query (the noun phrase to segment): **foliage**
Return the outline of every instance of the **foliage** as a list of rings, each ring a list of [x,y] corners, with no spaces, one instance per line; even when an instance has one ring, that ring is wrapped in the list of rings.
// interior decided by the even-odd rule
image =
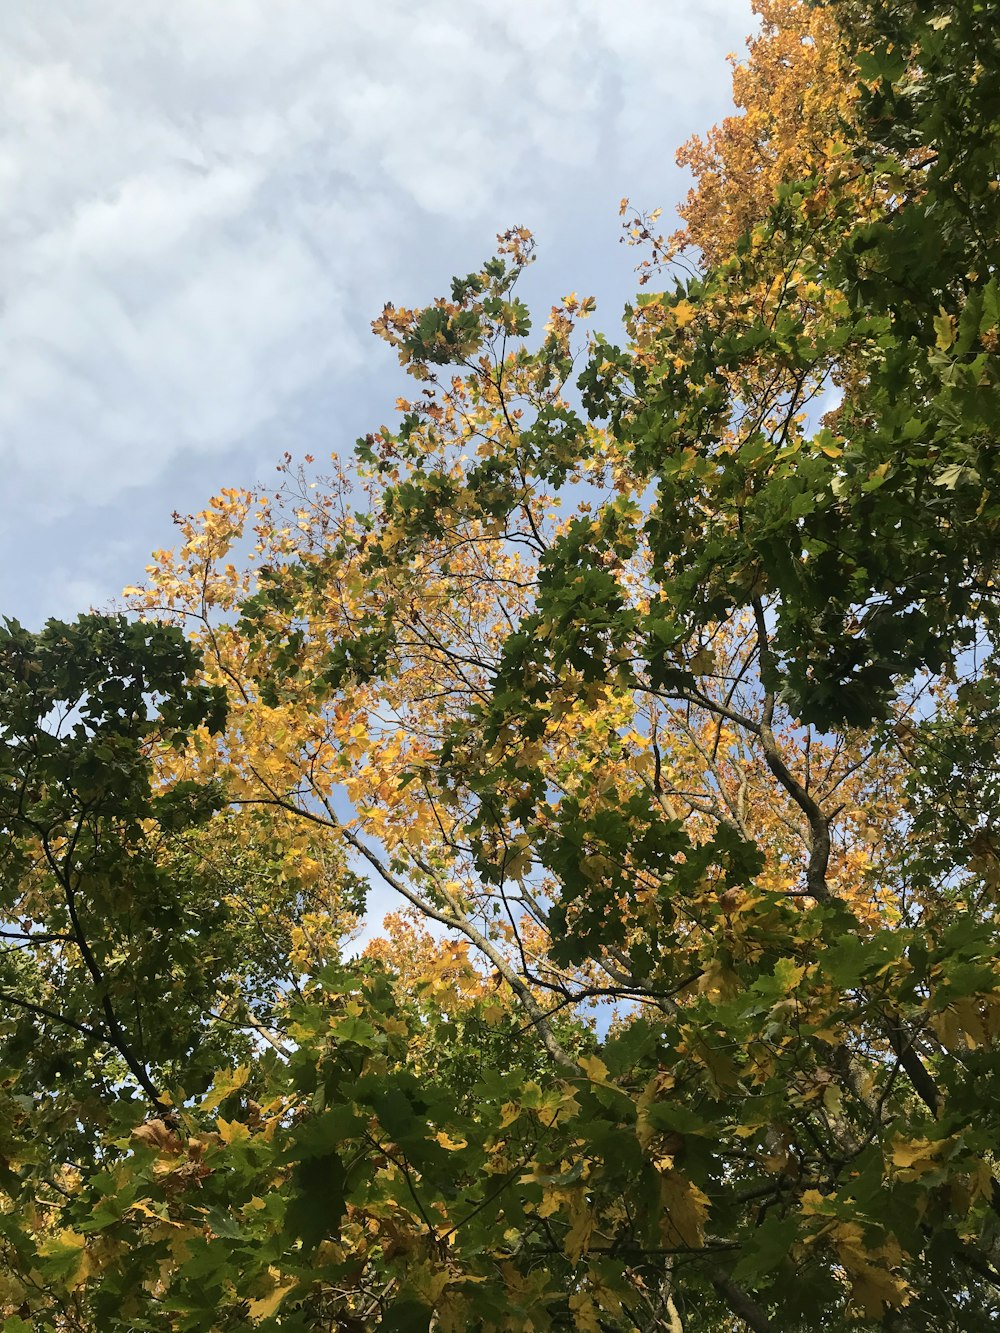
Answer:
[[[594,302],[567,296],[535,339],[516,284],[533,251],[528,232],[506,232],[496,256],[424,311],[387,306],[375,326],[421,388],[322,482],[289,467],[278,495],[224,491],[131,592],[139,624],[92,618],[33,637],[11,626],[4,778],[8,1142],[3,1143],[7,1328],[465,1330],[988,1329],[1000,1313],[998,849],[996,632],[999,60],[988,6],[769,2],[735,91],[746,112],[685,151],[697,180],[675,243],[656,240],[642,216],[628,226],[648,250],[623,346],[576,333]],[[367,880],[403,900],[386,933],[352,960],[344,946]],[[697,248],[690,277],[675,260],[678,243]]]

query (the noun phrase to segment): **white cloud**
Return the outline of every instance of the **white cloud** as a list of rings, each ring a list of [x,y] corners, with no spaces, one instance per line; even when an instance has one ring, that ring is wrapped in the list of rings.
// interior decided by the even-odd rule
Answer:
[[[0,458],[17,483],[16,504],[65,512],[153,483],[186,458],[225,453],[295,417],[324,383],[348,384],[369,358],[367,321],[402,284],[440,287],[452,254],[469,248],[476,259],[495,229],[520,221],[572,238],[581,209],[594,197],[604,206],[632,180],[648,203],[650,183],[668,178],[677,140],[714,113],[728,79],[721,56],[751,22],[747,0],[665,4],[662,0],[430,0],[418,9],[402,0],[348,6],[337,0],[146,0],[138,5],[117,0],[50,0],[44,5],[7,6],[0,20],[0,211],[6,275],[0,282]]]

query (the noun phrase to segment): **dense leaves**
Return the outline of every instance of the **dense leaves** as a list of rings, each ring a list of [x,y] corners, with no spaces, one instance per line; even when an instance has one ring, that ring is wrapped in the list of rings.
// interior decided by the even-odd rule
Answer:
[[[522,228],[501,236],[498,254],[424,311],[387,306],[375,326],[421,389],[326,479],[288,468],[278,495],[224,491],[131,592],[139,623],[97,618],[4,637],[4,1004],[3,1278],[7,1329],[557,1330],[987,1330],[1000,1316],[1000,1145],[996,664],[999,41],[987,6],[768,2],[735,91],[745,113],[684,150],[696,178],[681,235],[663,242],[641,216],[628,226],[646,258],[620,343],[577,333],[594,302],[569,295],[536,334],[516,287],[533,247]],[[369,887],[400,900],[381,937],[347,945]]]

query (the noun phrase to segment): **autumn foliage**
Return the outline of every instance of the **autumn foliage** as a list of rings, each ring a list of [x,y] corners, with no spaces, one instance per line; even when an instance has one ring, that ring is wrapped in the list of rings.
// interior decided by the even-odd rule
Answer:
[[[504,232],[495,256],[426,309],[387,306],[373,326],[415,381],[397,416],[323,470],[287,459],[274,492],[227,490],[190,518],[128,596],[134,617],[3,632],[3,829],[0,1295],[5,1330],[661,1330],[988,1329],[1000,1314],[998,842],[996,619],[1000,50],[986,7],[759,1],[762,25],[733,76],[737,114],[680,152],[695,179],[674,238],[624,204],[627,236],[640,247],[640,290],[618,343],[591,329],[593,300],[566,296],[537,331],[516,286],[534,251],[526,229]]]

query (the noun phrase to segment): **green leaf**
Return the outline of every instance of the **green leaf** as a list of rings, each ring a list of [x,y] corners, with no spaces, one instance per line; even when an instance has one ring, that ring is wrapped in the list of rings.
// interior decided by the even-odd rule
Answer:
[[[405,1298],[393,1304],[378,1325],[382,1333],[428,1333],[434,1312],[424,1304],[409,1298]]]
[[[345,1189],[345,1171],[340,1155],[334,1150],[321,1157],[311,1158],[297,1166],[293,1174],[293,1189],[286,1213],[286,1220],[290,1234],[301,1239],[305,1248],[311,1250],[323,1240],[337,1237],[346,1206]]]
[[[800,1225],[797,1216],[781,1217],[772,1214],[754,1229],[746,1251],[733,1270],[733,1277],[741,1283],[750,1279],[751,1283],[769,1273],[789,1259],[792,1246],[799,1235]]]

